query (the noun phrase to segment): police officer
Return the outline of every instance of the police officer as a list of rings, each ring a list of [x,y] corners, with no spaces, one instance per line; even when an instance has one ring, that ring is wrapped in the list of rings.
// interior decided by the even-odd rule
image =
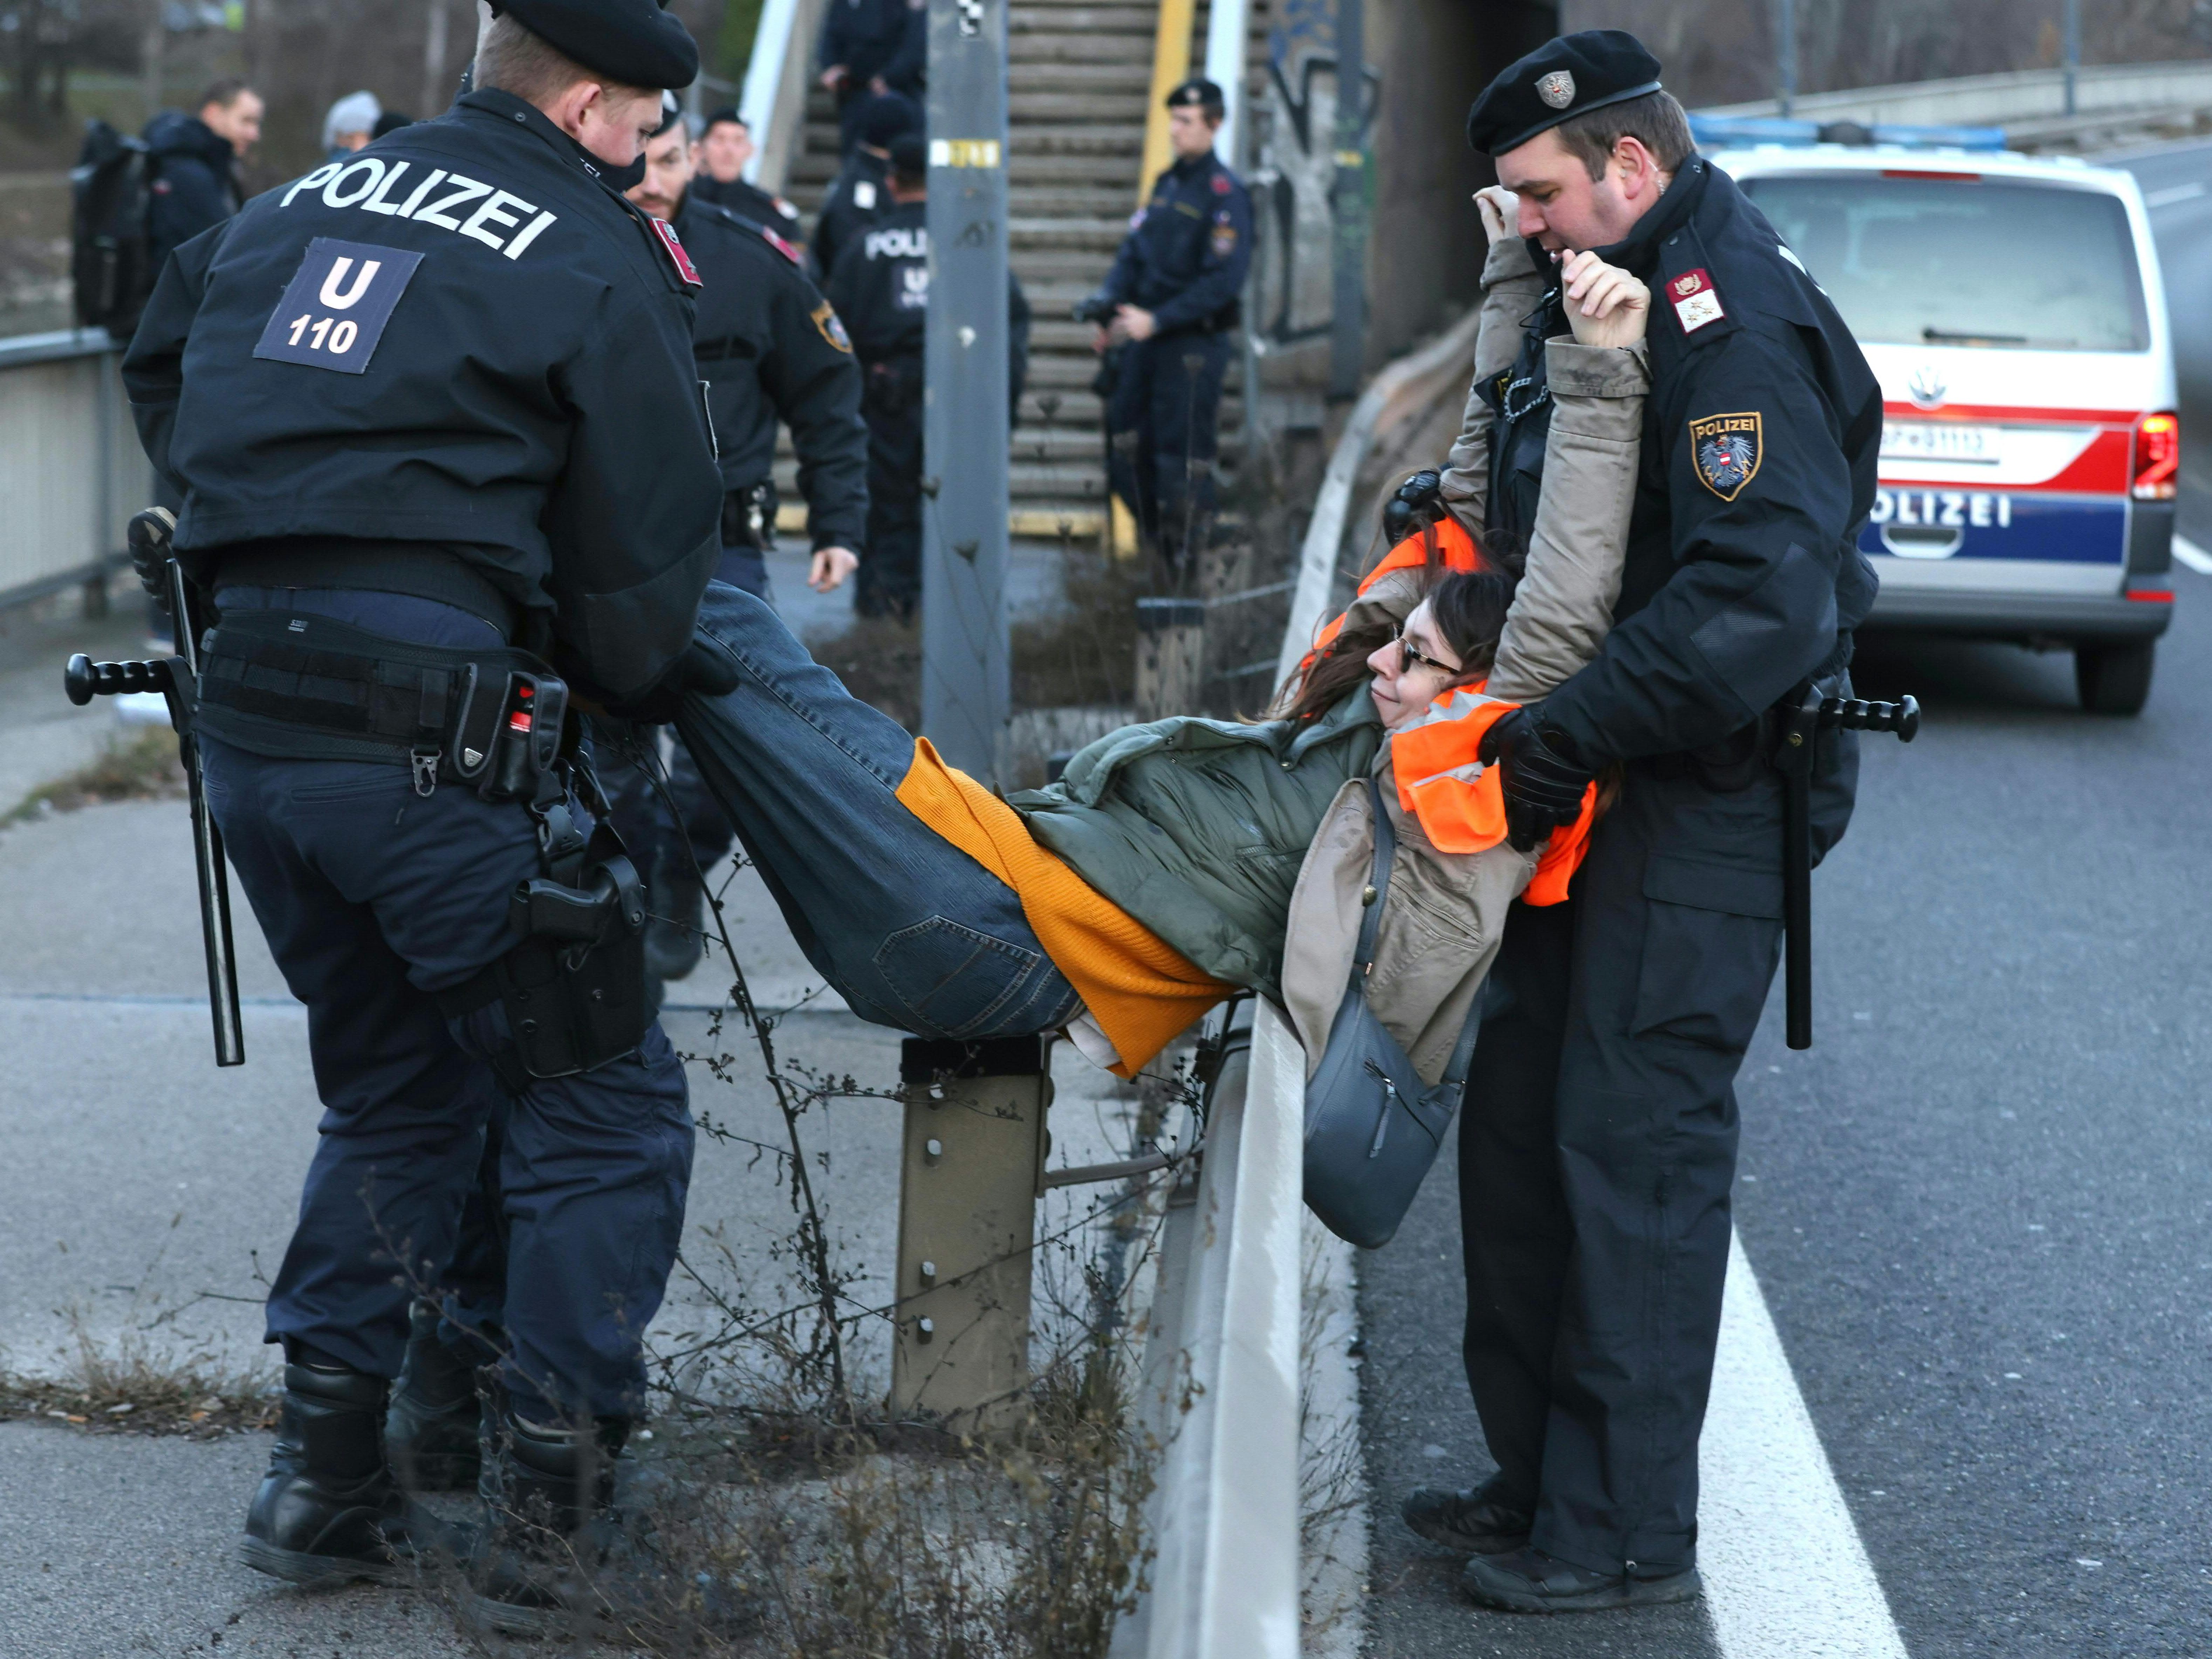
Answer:
[[[808,584],[819,592],[836,589],[856,568],[867,516],[868,432],[860,415],[861,374],[840,318],[800,270],[799,252],[775,231],[699,200],[686,132],[672,106],[663,130],[647,145],[645,177],[628,195],[641,209],[674,225],[704,284],[698,301],[695,352],[720,449],[724,497],[718,579],[771,600],[763,552],[772,544],[777,503],[771,477],[778,418],[790,427],[813,550]],[[687,852],[647,781],[638,777],[624,790],[617,817],[631,845],[650,854],[654,916],[647,939],[648,969],[656,979],[682,979],[700,957],[704,898],[697,874],[728,852],[734,833],[679,743],[670,769],[669,791],[691,843]]]
[[[1540,702],[1499,721],[1482,757],[1502,764],[1510,833],[1523,846],[1571,819],[1595,771],[1618,766],[1623,781],[1565,904],[1511,909],[1491,984],[1460,1138],[1468,1377],[1498,1474],[1475,1490],[1416,1492],[1403,1510],[1414,1530],[1471,1553],[1462,1588],[1486,1605],[1537,1613],[1682,1601],[1696,1595],[1697,1451],[1720,1316],[1738,1127],[1733,1082],[1775,971],[1781,928],[1782,779],[1768,763],[1774,703],[1807,679],[1839,684],[1876,583],[1855,541],[1872,501],[1882,410],[1878,385],[1833,307],[1732,182],[1695,155],[1682,110],[1661,87],[1659,64],[1628,33],[1597,30],[1555,40],[1501,73],[1470,112],[1469,142],[1492,156],[1540,271],[1584,247],[1646,281],[1656,295],[1641,475],[1614,627],[1595,660]],[[1492,416],[1486,524],[1510,532],[1524,525],[1540,481],[1543,338],[1565,328],[1556,283],[1515,367],[1478,391]],[[1832,845],[1849,819],[1856,773],[1851,735],[1840,733],[1815,779],[1814,842]],[[1480,495],[1464,475],[1447,483],[1465,504]]]
[[[1135,516],[1144,541],[1179,568],[1204,541],[1214,506],[1218,405],[1250,255],[1251,210],[1248,191],[1212,150],[1225,110],[1220,87],[1201,77],[1183,82],[1166,96],[1175,163],[1156,180],[1149,202],[1137,216],[1103,288],[1079,313],[1111,315],[1093,343],[1101,354],[1119,347],[1106,411],[1109,483]]]
[[[891,206],[888,180],[891,145],[901,136],[922,128],[922,112],[914,102],[896,94],[882,94],[868,100],[857,110],[855,142],[823,201],[810,251],[817,279],[826,289],[840,253]]]
[[[451,112],[264,194],[170,260],[126,359],[125,375],[149,458],[183,490],[176,551],[215,605],[195,710],[212,810],[274,957],[303,1003],[324,1115],[295,1230],[268,1301],[268,1332],[287,1358],[282,1428],[240,1546],[249,1565],[301,1583],[392,1577],[427,1534],[386,1468],[377,1428],[407,1334],[410,1289],[446,1269],[495,1102],[508,1100],[501,1181],[508,1231],[497,1466],[506,1509],[574,1534],[595,1508],[644,1386],[639,1338],[660,1302],[681,1228],[693,1139],[682,1065],[643,1006],[641,899],[628,866],[598,828],[560,710],[569,686],[635,718],[665,719],[683,691],[732,685],[728,662],[692,639],[697,604],[718,558],[720,485],[691,357],[693,270],[674,234],[622,199],[667,88],[694,78],[696,47],[653,0],[507,0],[480,45],[474,89]],[[589,1557],[512,1532],[477,1565],[478,1613],[498,1629],[535,1629],[575,1591],[559,1564]],[[588,913],[603,942],[588,949],[540,932],[540,909]],[[510,899],[532,881],[548,896],[510,922]]]
[[[894,94],[917,101],[924,88],[927,59],[926,0],[830,0],[818,47],[819,82],[836,99],[841,121],[841,149],[848,154],[860,139],[859,118],[870,94]]]
[[[828,290],[836,313],[845,319],[865,374],[863,411],[869,431],[868,528],[854,605],[860,614],[910,620],[921,599],[921,481],[924,452],[922,396],[929,281],[927,196],[927,144],[919,133],[909,133],[894,142],[887,184],[890,204],[874,225],[841,254]],[[1009,271],[1009,408],[1018,403],[1025,373],[1031,312],[1018,282]]]
[[[727,209],[743,217],[775,228],[785,237],[797,241],[801,236],[799,210],[787,199],[761,189],[744,179],[743,169],[756,150],[748,125],[735,107],[725,106],[711,112],[690,155],[695,171],[689,192],[701,201]]]

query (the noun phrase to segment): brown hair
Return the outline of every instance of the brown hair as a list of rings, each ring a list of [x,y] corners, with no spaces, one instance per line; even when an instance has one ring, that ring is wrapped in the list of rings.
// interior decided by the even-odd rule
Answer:
[[[514,20],[511,14],[501,13],[494,20],[477,52],[474,83],[477,88],[505,91],[543,109],[577,83],[586,82],[599,83],[611,97],[661,98],[659,89],[628,86],[584,66]]]
[[[1424,572],[1423,592],[1443,641],[1469,678],[1482,676],[1492,666],[1506,613],[1519,579],[1523,558],[1508,538],[1492,532],[1480,543],[1486,563],[1472,571],[1446,571],[1440,566],[1432,527],[1423,533],[1430,560]],[[1280,717],[1297,723],[1319,717],[1370,678],[1365,659],[1391,639],[1398,625],[1385,620],[1344,629],[1316,655],[1304,678],[1287,683],[1276,700]]]
[[[210,84],[195,107],[204,109],[211,105],[228,109],[233,106],[241,95],[251,90],[249,83],[244,79],[234,76],[220,77]]]
[[[1662,89],[1624,102],[1601,106],[1567,118],[1554,129],[1562,147],[1583,163],[1593,182],[1601,179],[1616,145],[1624,137],[1635,137],[1652,156],[1660,168],[1672,174],[1695,153],[1686,113],[1674,96]]]

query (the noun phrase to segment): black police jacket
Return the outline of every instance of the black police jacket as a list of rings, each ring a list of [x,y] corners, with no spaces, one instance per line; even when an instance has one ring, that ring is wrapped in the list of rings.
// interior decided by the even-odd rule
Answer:
[[[1158,178],[1147,204],[1135,216],[1099,296],[1112,304],[1130,303],[1153,313],[1159,334],[1234,327],[1238,320],[1239,301],[1250,263],[1252,217],[1249,191],[1211,151],[1197,158],[1181,160]]]
[[[693,280],[681,247],[601,179],[601,167],[533,107],[503,91],[471,92],[444,118],[412,125],[253,199],[237,217],[184,246],[163,272],[123,365],[134,415],[149,459],[184,494],[175,544],[195,577],[209,580],[224,546],[282,537],[443,544],[521,608],[552,611],[555,637],[599,689],[619,696],[651,684],[690,642],[697,605],[718,556],[721,487],[692,355]]]
[[[925,353],[929,281],[926,201],[892,204],[841,257],[828,289],[830,301],[846,325],[861,362],[871,365],[906,357],[918,362]],[[1032,313],[1018,278],[1008,271],[1010,403],[1018,402],[1025,380]]]
[[[172,252],[191,239],[231,217],[240,208],[234,146],[196,117],[173,111],[157,112],[146,127],[148,189],[147,216],[149,269],[157,274]]]
[[[892,204],[888,182],[889,161],[863,147],[855,147],[823,198],[810,249],[815,278],[826,290],[840,255],[866,228],[874,223]]]
[[[911,94],[922,86],[927,64],[926,10],[921,0],[830,0],[820,40],[819,66],[824,70],[842,63],[851,71],[854,84],[864,89],[872,78],[882,77],[891,90]]]
[[[717,437],[723,484],[731,490],[750,489],[771,476],[779,416],[791,428],[812,545],[860,548],[866,518],[866,429],[860,413],[861,379],[848,337],[833,309],[799,268],[799,252],[773,232],[687,193],[673,222],[704,283],[697,301],[694,349]]]
[[[741,217],[775,229],[783,235],[796,240],[800,235],[799,210],[790,203],[746,181],[742,176],[728,181],[719,181],[702,172],[692,179],[686,194],[714,205],[726,209]]]
[[[1652,285],[1651,392],[1647,400],[1639,482],[1614,625],[1595,659],[1544,700],[1544,717],[1571,736],[1587,761],[1701,749],[1739,732],[1801,680],[1848,663],[1853,631],[1871,609],[1878,580],[1855,543],[1873,501],[1883,413],[1880,386],[1835,307],[1730,178],[1693,156],[1629,239],[1599,253]]]

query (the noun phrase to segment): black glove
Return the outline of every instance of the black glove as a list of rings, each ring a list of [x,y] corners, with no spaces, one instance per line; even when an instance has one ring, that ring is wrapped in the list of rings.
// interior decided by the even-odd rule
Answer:
[[[1394,547],[1425,526],[1437,522],[1443,511],[1440,474],[1433,469],[1423,469],[1407,479],[1386,502],[1382,512],[1384,546]]]
[[[735,690],[739,681],[738,669],[727,654],[695,636],[668,671],[649,688],[620,702],[607,699],[604,705],[609,714],[640,724],[663,725],[673,722],[684,696],[694,692],[709,696],[723,696]]]
[[[126,530],[126,543],[133,567],[143,588],[164,613],[169,610],[171,599],[167,567],[171,555],[175,518],[167,508],[155,507],[139,511],[129,520]]]
[[[1503,766],[1502,785],[1509,842],[1517,852],[1530,852],[1556,830],[1575,823],[1595,772],[1580,763],[1573,740],[1558,727],[1541,725],[1540,705],[1515,708],[1497,720],[1486,732],[1477,750],[1481,763]]]

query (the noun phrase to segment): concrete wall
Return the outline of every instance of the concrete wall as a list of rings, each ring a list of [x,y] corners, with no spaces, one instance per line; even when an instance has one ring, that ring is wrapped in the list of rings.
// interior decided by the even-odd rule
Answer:
[[[1376,189],[1369,267],[1369,368],[1376,368],[1439,327],[1474,300],[1485,245],[1471,194],[1494,179],[1487,161],[1468,149],[1463,131],[1469,105],[1499,70],[1558,32],[1558,6],[1526,0],[1368,0],[1364,52],[1382,76],[1381,103],[1373,130]]]

